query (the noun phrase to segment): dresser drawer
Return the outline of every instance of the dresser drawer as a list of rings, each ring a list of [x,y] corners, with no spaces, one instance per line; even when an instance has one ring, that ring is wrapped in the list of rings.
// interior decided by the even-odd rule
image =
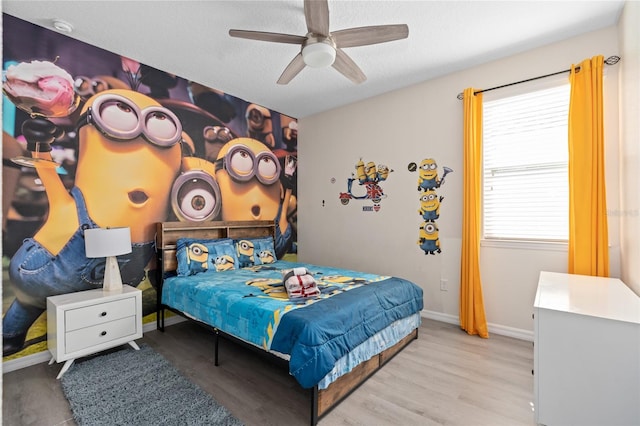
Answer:
[[[134,315],[136,312],[136,299],[134,296],[106,303],[99,303],[74,309],[70,309],[65,312],[65,329],[67,332],[120,319]]]
[[[65,333],[65,353],[72,353],[83,349],[100,345],[118,339],[128,336],[133,336],[136,332],[136,316],[132,316],[88,327]]]

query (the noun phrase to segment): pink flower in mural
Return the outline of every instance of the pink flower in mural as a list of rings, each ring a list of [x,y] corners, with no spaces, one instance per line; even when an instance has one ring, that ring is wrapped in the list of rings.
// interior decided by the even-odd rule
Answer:
[[[126,74],[130,86],[133,90],[137,90],[140,83],[141,77],[141,72],[140,68],[141,66],[139,62],[131,59],[124,56],[121,56],[122,69]]]
[[[123,71],[134,74],[138,73],[140,69],[140,64],[139,62],[123,56],[121,56],[122,67]]]

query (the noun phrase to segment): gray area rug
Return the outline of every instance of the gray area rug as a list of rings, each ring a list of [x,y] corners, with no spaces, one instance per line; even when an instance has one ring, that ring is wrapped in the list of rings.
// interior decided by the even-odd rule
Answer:
[[[183,376],[163,357],[146,344],[141,344],[139,352],[128,346],[121,350],[82,361],[78,361],[61,377],[63,391],[70,404],[75,421],[81,426],[116,425],[208,425],[241,426],[241,422],[207,393]]]

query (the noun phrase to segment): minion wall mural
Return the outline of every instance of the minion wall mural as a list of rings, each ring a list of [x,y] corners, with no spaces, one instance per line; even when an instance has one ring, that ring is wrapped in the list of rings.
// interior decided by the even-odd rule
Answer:
[[[414,163],[409,163],[408,170],[412,172],[418,170],[418,184],[419,204],[418,213],[421,218],[417,243],[425,255],[434,255],[442,252],[441,251],[437,221],[440,216],[440,209],[441,203],[444,199],[444,196],[438,194],[439,188],[444,184],[446,175],[454,171],[448,167],[443,167],[443,172],[441,177],[438,176],[438,167],[436,161],[430,157],[422,160],[419,167]]]
[[[339,199],[342,205],[348,205],[351,200],[371,200],[374,205],[366,205],[362,207],[363,211],[372,211],[379,212],[381,200],[387,197],[380,184],[387,179],[392,171],[394,170],[383,164],[376,165],[374,161],[370,161],[365,164],[362,158],[355,165],[356,172],[351,175],[347,180],[347,191],[339,193]],[[355,190],[353,186],[354,181],[357,186]]]
[[[144,322],[150,322],[155,311],[155,226],[159,221],[272,220],[276,223],[276,257],[295,256],[297,232],[297,121],[293,118],[98,48],[3,14],[3,162],[3,357],[7,360],[46,350],[46,297],[102,287],[105,259],[88,259],[84,251],[84,230],[93,228],[130,227],[133,253],[117,257],[123,283],[143,290]],[[214,267],[225,268],[224,258]],[[193,268],[207,267],[194,262]]]

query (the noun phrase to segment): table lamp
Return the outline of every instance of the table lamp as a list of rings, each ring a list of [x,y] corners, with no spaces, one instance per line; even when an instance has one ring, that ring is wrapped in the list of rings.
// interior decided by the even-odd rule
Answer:
[[[103,288],[104,291],[118,291],[122,289],[122,280],[116,256],[125,254],[132,253],[130,233],[130,228],[126,227],[120,227],[116,228],[98,228],[88,229],[84,231],[86,255],[87,258],[96,258],[105,257],[106,259]]]

